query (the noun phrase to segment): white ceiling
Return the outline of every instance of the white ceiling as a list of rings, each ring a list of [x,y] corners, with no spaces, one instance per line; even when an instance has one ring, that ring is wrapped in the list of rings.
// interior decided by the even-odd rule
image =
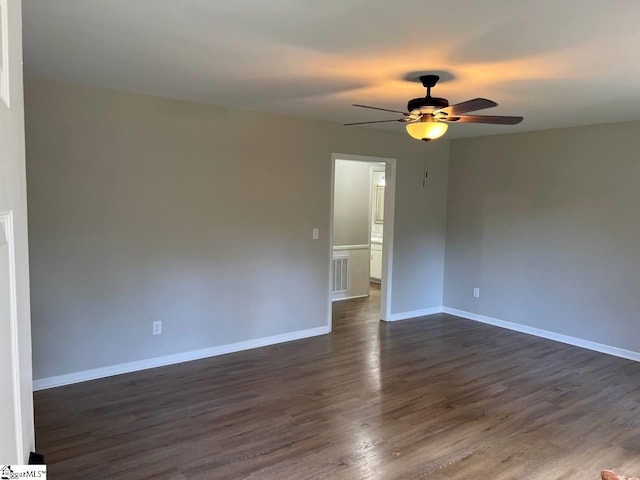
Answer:
[[[438,85],[433,93],[454,103],[476,97],[491,98],[501,106],[478,113],[526,116],[520,126],[451,125],[447,137],[460,137],[640,119],[640,0],[128,0],[23,0],[25,75],[243,108],[341,122],[394,118],[384,113],[349,107],[353,102],[404,110],[409,99],[425,95],[423,87],[414,81],[419,72],[443,71],[454,78]],[[401,131],[404,126],[394,123],[383,126]]]

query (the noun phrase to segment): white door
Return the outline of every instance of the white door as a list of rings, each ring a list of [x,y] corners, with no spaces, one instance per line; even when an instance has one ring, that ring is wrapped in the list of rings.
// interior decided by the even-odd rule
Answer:
[[[34,447],[29,289],[26,188],[22,61],[21,0],[0,0],[0,465],[27,463],[29,453]]]
[[[14,369],[13,360],[12,331],[11,320],[13,316],[13,309],[11,304],[12,290],[10,284],[10,257],[8,240],[2,224],[0,224],[0,383],[2,395],[0,402],[0,448],[0,463],[14,463],[17,456],[17,443],[14,435],[16,431],[15,410],[13,403],[14,393],[14,384],[13,373]]]

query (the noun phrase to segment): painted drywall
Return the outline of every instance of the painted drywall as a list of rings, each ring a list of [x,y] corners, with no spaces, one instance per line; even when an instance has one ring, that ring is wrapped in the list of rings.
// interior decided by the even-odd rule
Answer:
[[[369,243],[369,197],[370,169],[370,163],[346,160],[336,160],[335,166],[334,213],[334,223],[333,227],[334,245],[361,245]]]
[[[337,263],[333,270],[336,286],[338,287],[332,294],[332,300],[335,301],[358,297],[368,296],[370,284],[369,274],[370,260],[370,252],[368,244],[360,247],[334,247],[333,255],[334,259],[343,258],[347,258],[346,263]],[[340,283],[345,279],[344,272],[346,270],[346,286]],[[341,285],[344,289],[342,290],[338,289]]]
[[[417,142],[419,152],[416,161],[399,164],[396,179],[393,256],[393,280],[392,313],[410,312],[442,306],[443,299],[446,223],[446,214],[449,142],[439,140],[428,144]],[[423,187],[425,154],[428,161],[428,177]],[[404,272],[421,272],[421,275],[408,274]]]
[[[27,80],[25,93],[32,296],[34,377],[38,379],[117,364],[320,327],[327,324],[329,301],[328,279],[332,152],[397,158],[397,177],[392,312],[408,312],[442,305],[448,150],[447,140],[425,145],[399,133],[343,127],[339,124],[245,111],[41,80]],[[431,174],[425,189],[421,183],[425,149],[431,158]],[[151,322],[163,320],[163,335],[151,336]],[[312,227],[320,227],[320,240],[312,240]]]
[[[31,344],[27,228],[27,205],[25,163],[22,57],[21,0],[9,0],[6,4],[6,13],[0,6],[0,21],[6,20],[8,42],[0,42],[5,50],[0,56],[0,60],[8,53],[9,107],[0,98],[0,215],[7,215],[2,225],[12,223],[13,234],[8,236],[3,227],[0,234],[0,381],[2,388],[0,398],[0,464],[26,463],[30,449],[34,449],[33,407],[32,396]],[[15,316],[14,331],[11,326],[14,312]],[[10,271],[13,262],[15,275]],[[10,287],[11,283],[15,283],[15,291]],[[14,378],[14,366],[18,375]]]
[[[451,144],[444,304],[448,307],[634,351],[640,351],[640,296],[637,289],[640,284],[640,223],[637,216],[640,199],[640,123],[634,122],[545,131],[523,134],[456,140]],[[480,287],[480,298],[473,299],[473,287]]]
[[[369,293],[369,221],[371,163],[336,159],[334,170],[333,235],[334,257],[348,257],[348,279],[346,291],[333,293],[333,300],[365,296]],[[364,248],[340,248],[346,246],[364,246]],[[340,275],[340,271],[333,274]]]

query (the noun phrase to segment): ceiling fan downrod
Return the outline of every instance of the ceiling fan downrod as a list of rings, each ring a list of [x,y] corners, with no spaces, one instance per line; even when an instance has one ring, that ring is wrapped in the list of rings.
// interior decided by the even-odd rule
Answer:
[[[437,75],[424,75],[420,77],[420,80],[425,88],[427,89],[427,93],[426,97],[429,98],[431,97],[431,88],[434,87],[439,80],[440,77]]]

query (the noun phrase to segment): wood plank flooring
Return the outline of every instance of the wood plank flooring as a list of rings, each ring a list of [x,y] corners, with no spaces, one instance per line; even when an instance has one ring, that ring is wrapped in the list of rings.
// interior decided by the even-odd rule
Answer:
[[[368,297],[334,304],[334,332],[329,335],[35,393],[38,450],[46,455],[51,479],[154,479],[158,480],[233,479],[435,479],[596,479],[601,468],[613,468],[640,475],[640,364],[442,314],[389,324],[378,322],[379,291]]]

